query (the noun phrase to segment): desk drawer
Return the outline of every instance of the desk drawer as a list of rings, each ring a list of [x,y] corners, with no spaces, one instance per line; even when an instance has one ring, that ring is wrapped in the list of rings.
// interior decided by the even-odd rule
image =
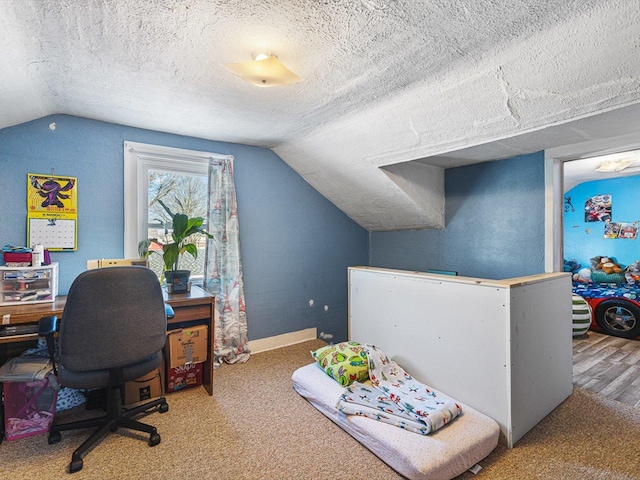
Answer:
[[[193,320],[210,319],[211,317],[211,304],[207,304],[203,305],[197,305],[177,306],[173,307],[175,315],[173,319],[168,320],[169,324]]]

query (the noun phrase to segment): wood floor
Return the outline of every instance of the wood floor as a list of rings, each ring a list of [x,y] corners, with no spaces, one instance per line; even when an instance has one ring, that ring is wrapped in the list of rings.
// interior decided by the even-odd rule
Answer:
[[[640,407],[640,341],[623,339],[590,331],[586,335],[573,338],[573,384],[577,387],[586,389],[627,404]]]

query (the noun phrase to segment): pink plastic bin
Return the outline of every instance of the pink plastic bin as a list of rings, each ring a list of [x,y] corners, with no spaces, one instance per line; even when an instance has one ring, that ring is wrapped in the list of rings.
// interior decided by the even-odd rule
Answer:
[[[45,379],[27,382],[4,382],[5,439],[13,440],[48,432],[53,420],[57,398],[57,390],[51,387],[48,376]]]
[[[3,258],[6,263],[26,263],[30,264],[32,259],[31,252],[3,252]]]

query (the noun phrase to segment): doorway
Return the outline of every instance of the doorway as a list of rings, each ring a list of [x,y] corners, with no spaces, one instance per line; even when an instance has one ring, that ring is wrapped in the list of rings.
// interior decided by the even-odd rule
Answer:
[[[601,237],[603,242],[595,243],[593,256],[605,254],[615,243],[606,243],[604,236],[605,222],[594,222],[590,225],[578,221],[568,233],[565,224],[565,208],[572,209],[582,216],[586,215],[585,204],[587,199],[566,194],[582,183],[634,175],[640,184],[640,161],[619,171],[597,172],[596,167],[607,160],[593,158],[601,155],[614,154],[629,150],[637,150],[640,143],[637,137],[586,143],[545,151],[547,178],[547,259],[545,267],[547,271],[563,271],[565,255],[575,253],[576,249],[568,248],[565,242],[575,240],[572,229],[576,228],[584,238],[594,238]],[[586,335],[573,338],[574,386],[586,389],[634,406],[640,406],[640,341],[627,339],[596,332],[590,330]],[[588,248],[582,255],[581,260],[589,269],[591,256],[587,254]],[[633,247],[640,239],[628,240]],[[638,259],[640,259],[640,248],[636,247]],[[625,263],[635,260],[625,259]],[[640,208],[637,215],[640,220]],[[568,195],[571,199],[567,202]]]

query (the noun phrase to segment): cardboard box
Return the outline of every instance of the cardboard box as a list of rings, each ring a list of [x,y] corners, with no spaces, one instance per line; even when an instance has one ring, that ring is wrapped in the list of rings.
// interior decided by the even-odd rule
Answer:
[[[96,259],[94,260],[87,260],[87,270],[95,269],[99,268],[119,266],[141,266],[148,267],[148,259]]]
[[[163,361],[160,366],[151,372],[133,381],[126,382],[124,387],[123,402],[124,405],[129,405],[150,400],[162,396],[163,392],[162,373],[164,365]]]
[[[171,393],[177,391],[202,385],[202,363],[197,363],[172,367],[167,366],[166,381],[166,392]]]
[[[167,332],[166,350],[167,366],[174,368],[187,364],[203,362],[207,360],[208,325],[199,325],[194,327],[174,330]]]

